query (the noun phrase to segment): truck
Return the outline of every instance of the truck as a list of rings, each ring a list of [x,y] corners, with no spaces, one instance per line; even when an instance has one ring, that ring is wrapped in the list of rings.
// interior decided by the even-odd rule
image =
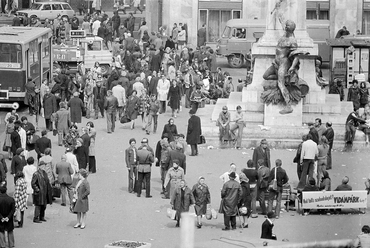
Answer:
[[[66,68],[72,71],[78,71],[78,65],[82,62],[85,68],[91,68],[94,66],[95,62],[99,62],[103,75],[109,72],[112,61],[112,53],[108,49],[105,44],[104,40],[100,37],[96,36],[86,36],[85,31],[83,30],[70,30],[70,36],[71,40],[65,43],[58,45],[52,45],[52,51],[54,64],[53,65],[54,69],[59,68]]]
[[[250,55],[250,51],[252,47],[264,33],[266,28],[266,20],[253,20],[233,19],[228,21],[227,22],[225,28],[221,36],[217,41],[216,51],[217,55],[227,57],[229,66],[233,68],[239,68],[243,66],[248,59],[247,59]],[[328,20],[307,20],[307,31],[309,35],[318,46],[319,54],[322,58],[322,62],[329,62],[330,58],[330,47],[326,44],[326,39],[330,38],[330,25]]]

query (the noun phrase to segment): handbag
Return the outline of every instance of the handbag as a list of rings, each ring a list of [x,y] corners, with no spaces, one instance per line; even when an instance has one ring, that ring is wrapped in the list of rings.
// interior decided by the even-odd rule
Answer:
[[[128,118],[129,117],[125,115],[121,117],[120,122],[123,124],[131,122],[131,120],[132,119]]]
[[[76,200],[77,201],[74,197],[70,205],[69,209],[70,213],[72,213],[76,214],[78,213],[74,212],[74,209],[76,204]]]
[[[14,222],[20,222],[21,220],[21,213],[20,209],[17,208],[14,213]]]
[[[198,144],[205,144],[206,142],[206,140],[204,136],[202,135],[200,135],[200,140]]]
[[[205,215],[207,220],[211,220],[212,218],[211,205],[209,204],[207,204],[206,215]]]
[[[269,186],[269,189],[275,191],[277,191],[277,180],[276,175],[277,171],[277,167],[275,167],[275,173],[274,178],[271,182]]]
[[[167,217],[168,217],[173,220],[175,220],[176,214],[176,210],[170,209],[172,208],[167,208]]]

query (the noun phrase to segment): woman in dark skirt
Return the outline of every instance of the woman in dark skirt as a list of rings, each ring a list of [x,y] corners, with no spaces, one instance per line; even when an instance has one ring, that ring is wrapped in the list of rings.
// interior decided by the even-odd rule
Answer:
[[[240,184],[242,189],[242,197],[238,205],[239,213],[243,218],[243,223],[241,224],[243,228],[248,228],[248,221],[251,214],[251,204],[252,198],[250,193],[250,189],[249,180],[245,174],[242,172],[239,176],[240,180]]]
[[[210,194],[208,186],[205,183],[205,178],[201,176],[198,180],[198,183],[195,184],[192,189],[192,193],[195,199],[195,207],[194,205],[196,216],[197,214],[197,227],[201,229],[202,223],[201,224],[202,215],[206,215],[207,205],[208,204],[210,204]]]
[[[93,122],[89,121],[91,122],[88,122],[86,126],[87,126],[88,130],[88,134],[90,138],[89,155],[89,172],[92,173],[96,173],[96,168],[95,149],[96,131],[97,130],[95,130]]]
[[[76,142],[77,144],[75,149],[74,152],[75,155],[78,163],[79,169],[86,169],[89,161],[89,156],[88,151],[84,145],[83,147],[83,140],[80,138],[78,138]]]
[[[176,80],[172,80],[172,83],[169,89],[168,97],[169,103],[170,108],[171,106],[172,112],[172,117],[177,117],[176,114],[177,110],[180,108],[181,92],[180,88]]]
[[[80,179],[77,184],[76,187],[73,200],[75,201],[75,205],[72,212],[77,213],[77,219],[78,223],[73,227],[75,228],[79,228],[84,229],[86,225],[85,223],[86,219],[86,216],[89,209],[88,195],[90,194],[90,186],[88,180],[87,182],[88,172],[84,169],[80,169],[79,172],[79,179]]]

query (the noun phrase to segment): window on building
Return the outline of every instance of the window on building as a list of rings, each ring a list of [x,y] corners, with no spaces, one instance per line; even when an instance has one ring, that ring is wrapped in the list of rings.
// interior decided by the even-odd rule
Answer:
[[[311,1],[309,0],[305,3],[307,4],[306,7],[307,12],[306,13],[306,19],[309,20],[329,20],[330,15],[329,13],[330,5],[330,1],[328,0],[321,0]]]
[[[364,0],[363,5],[363,17],[362,30],[362,34],[369,35],[370,33],[370,0]]]
[[[239,10],[234,10],[232,13],[232,14],[233,17],[231,18],[236,19],[241,19],[241,11]]]

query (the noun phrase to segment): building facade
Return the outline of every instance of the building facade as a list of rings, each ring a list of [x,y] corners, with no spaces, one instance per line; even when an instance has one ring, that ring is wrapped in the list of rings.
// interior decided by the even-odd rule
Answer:
[[[169,35],[174,23],[186,23],[188,28],[188,43],[195,46],[197,38],[197,30],[204,24],[206,24],[207,32],[207,42],[212,43],[217,42],[223,31],[228,20],[241,18],[246,20],[255,19],[266,19],[266,15],[274,10],[267,10],[267,1],[275,1],[273,0],[147,0],[147,7],[146,18],[150,26],[150,30],[157,30],[161,26],[166,26]],[[358,30],[363,34],[370,34],[370,0],[307,0],[307,20],[327,20],[330,24],[330,34],[332,38],[342,26],[346,26],[352,35]]]

